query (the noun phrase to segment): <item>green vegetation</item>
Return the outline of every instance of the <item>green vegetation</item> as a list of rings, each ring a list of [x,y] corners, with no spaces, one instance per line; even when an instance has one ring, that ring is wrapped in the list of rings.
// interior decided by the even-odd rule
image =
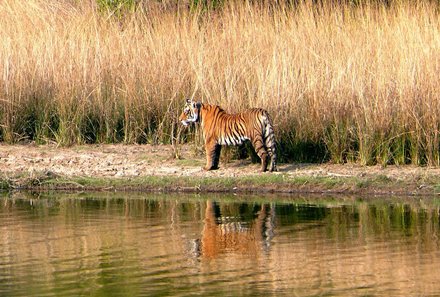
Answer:
[[[131,10],[135,9],[136,5],[136,0],[96,0],[96,2],[101,10],[103,10],[111,13],[115,13],[116,11]]]
[[[94,177],[78,176],[74,177],[62,176],[47,172],[39,172],[31,176],[23,174],[7,178],[0,178],[0,190],[12,190],[16,189],[42,191],[56,190],[75,191],[113,191],[146,192],[193,192],[197,193],[218,192],[259,193],[348,193],[390,194],[411,195],[433,195],[440,192],[439,180],[431,177],[398,179],[388,177],[383,175],[358,177],[354,176],[294,176],[287,174],[262,174],[250,176],[218,177],[166,176],[159,175],[136,177]]]
[[[257,1],[189,1],[190,5],[167,5],[159,1],[138,2],[134,0],[60,1],[15,0],[0,3],[0,57],[2,78],[0,82],[0,142],[13,143],[23,140],[33,140],[39,143],[54,141],[61,145],[84,143],[176,143],[201,139],[196,133],[182,133],[177,119],[186,96],[223,106],[230,113],[257,106],[268,109],[273,118],[281,159],[308,161],[359,162],[363,164],[419,164],[440,165],[440,85],[437,80],[440,69],[440,21],[437,1],[342,1],[337,6],[330,0],[315,5],[310,1],[285,1],[296,5],[265,6]]]

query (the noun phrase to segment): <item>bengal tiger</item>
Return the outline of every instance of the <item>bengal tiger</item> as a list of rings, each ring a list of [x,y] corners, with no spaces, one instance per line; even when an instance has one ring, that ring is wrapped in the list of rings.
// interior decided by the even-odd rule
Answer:
[[[205,141],[206,158],[207,160],[204,170],[213,170],[218,169],[221,147],[221,145],[240,145],[246,140],[250,140],[257,154],[261,160],[261,172],[267,171],[268,161],[270,157],[270,164],[269,171],[276,171],[276,160],[275,139],[273,127],[271,119],[267,111],[260,108],[253,108],[237,114],[227,114],[220,106],[207,104],[187,99],[182,113],[178,119],[185,127],[192,123],[200,123],[202,128]]]

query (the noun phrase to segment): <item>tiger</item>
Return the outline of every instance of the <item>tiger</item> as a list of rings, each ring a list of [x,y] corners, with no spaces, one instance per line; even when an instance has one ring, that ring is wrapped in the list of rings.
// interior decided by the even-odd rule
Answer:
[[[249,140],[261,160],[261,171],[266,172],[268,165],[268,159],[270,158],[269,172],[277,171],[276,160],[276,145],[272,121],[267,111],[261,108],[252,108],[237,114],[230,114],[225,112],[220,106],[207,104],[196,102],[191,99],[187,99],[183,111],[178,119],[185,127],[193,123],[200,123],[205,140],[206,164],[203,169],[208,171],[218,169],[220,154],[222,145],[241,145],[244,141]]]

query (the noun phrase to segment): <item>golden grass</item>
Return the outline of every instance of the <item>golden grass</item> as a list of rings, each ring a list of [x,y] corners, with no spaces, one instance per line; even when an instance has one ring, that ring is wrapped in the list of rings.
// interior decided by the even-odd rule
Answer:
[[[177,116],[186,96],[220,105],[230,112],[258,106],[268,109],[274,119],[277,137],[284,157],[321,160],[329,158],[336,162],[358,161],[364,164],[377,163],[407,163],[439,165],[440,89],[440,40],[439,7],[427,1],[400,1],[388,7],[375,4],[357,5],[313,5],[306,1],[295,8],[283,7],[268,9],[262,6],[231,2],[216,11],[161,10],[159,5],[143,6],[118,18],[99,11],[92,1],[5,0],[0,3],[0,60],[2,78],[0,82],[0,137],[7,143],[29,138],[42,142],[53,140],[61,144],[92,142],[169,142],[176,130]]]

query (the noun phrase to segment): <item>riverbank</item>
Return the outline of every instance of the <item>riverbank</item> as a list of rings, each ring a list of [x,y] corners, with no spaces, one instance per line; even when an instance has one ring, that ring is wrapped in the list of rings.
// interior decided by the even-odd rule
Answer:
[[[389,195],[435,195],[440,192],[440,168],[409,166],[362,166],[355,164],[278,164],[279,171],[274,173],[262,173],[258,172],[259,164],[254,164],[249,160],[232,160],[227,162],[221,161],[219,170],[207,172],[201,169],[204,163],[204,156],[196,153],[192,146],[184,146],[180,148],[180,159],[176,159],[173,148],[168,145],[85,145],[69,147],[57,147],[53,145],[2,145],[0,147],[0,189],[5,190],[20,190],[45,191],[49,190],[64,191],[129,191],[152,192],[216,192],[259,193],[271,192],[282,193],[331,193]]]

